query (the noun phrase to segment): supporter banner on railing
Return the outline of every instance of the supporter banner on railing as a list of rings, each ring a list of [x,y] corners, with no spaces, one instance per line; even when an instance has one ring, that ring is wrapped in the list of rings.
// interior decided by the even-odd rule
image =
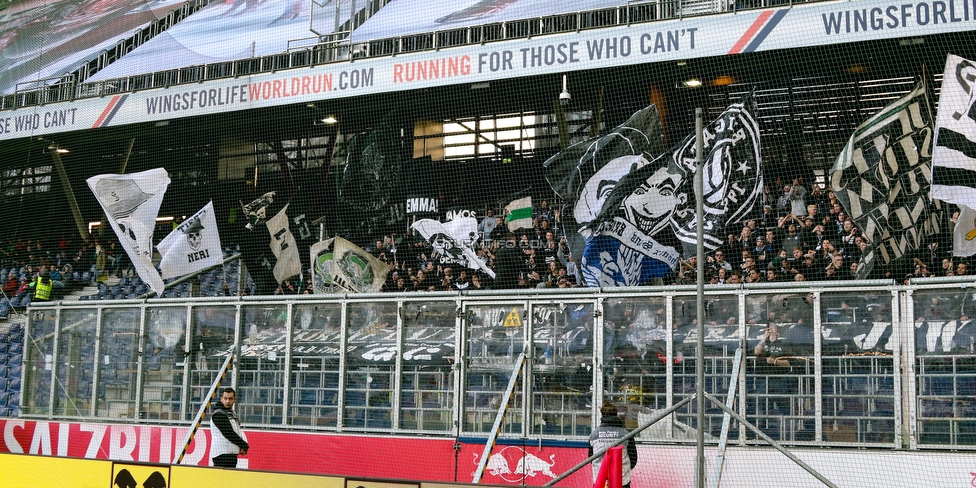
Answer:
[[[186,117],[387,92],[622,66],[731,54],[968,31],[976,27],[976,8],[959,0],[899,3],[892,0],[866,0],[853,3],[831,2],[798,5],[790,8],[745,11],[734,14],[683,18],[657,22],[626,25],[412,53],[402,53],[394,57],[356,59],[354,63],[338,63],[280,71],[128,93],[111,92],[126,80],[82,86],[78,95],[99,97],[0,112],[0,140]]]

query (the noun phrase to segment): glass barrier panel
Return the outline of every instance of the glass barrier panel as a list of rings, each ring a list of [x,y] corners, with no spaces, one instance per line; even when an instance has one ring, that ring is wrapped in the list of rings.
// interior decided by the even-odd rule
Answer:
[[[350,303],[347,307],[347,348],[343,413],[343,428],[372,430],[392,428],[392,403],[395,380],[395,369],[398,351],[397,346],[397,302],[369,302],[365,303]]]
[[[284,391],[286,383],[286,340],[288,331],[287,312],[287,305],[282,303],[270,305],[250,305],[241,307],[241,336],[240,355],[238,363],[238,402],[235,408],[243,423],[279,425],[283,423]]]
[[[405,302],[402,311],[404,345],[402,365],[399,427],[403,429],[431,431],[451,431],[454,427],[454,397],[456,349],[456,302]]]
[[[101,418],[123,419],[136,419],[136,396],[137,368],[139,357],[139,335],[141,310],[136,308],[103,309],[101,327],[99,373],[99,392],[96,405],[96,415]]]
[[[670,336],[666,311],[667,304],[665,297],[628,297],[624,298],[608,298],[604,303],[604,402],[609,401],[617,404],[618,412],[625,417],[625,427],[634,428],[645,418],[649,419],[656,411],[667,409],[667,343]],[[642,438],[668,438],[670,434],[652,428],[641,433]]]
[[[191,419],[196,413],[216,378],[217,373],[228,355],[233,353],[236,327],[236,306],[201,306],[192,308],[192,334],[185,362],[175,362],[174,367],[187,369],[190,375],[190,404],[185,407],[185,415]],[[242,394],[239,390],[237,395],[239,403],[235,408],[240,415],[240,401]],[[222,384],[223,387],[232,386],[229,375]]]
[[[290,375],[290,409],[289,422],[294,425],[299,425],[334,428],[337,424],[338,414],[339,373],[339,347],[341,339],[341,305],[336,303],[323,303],[311,305],[294,305],[293,313],[292,361]]]
[[[558,304],[534,304],[532,310],[532,321],[534,356],[532,372],[532,433],[538,435],[549,435],[563,438],[573,436],[588,436],[592,429],[592,404],[594,304],[590,302],[571,302]]]
[[[146,318],[142,391],[143,406],[139,418],[166,420],[181,420],[181,407],[183,399],[183,386],[186,361],[187,307],[151,307],[146,309]]]
[[[893,443],[895,430],[895,400],[893,351],[895,346],[892,334],[892,298],[889,291],[867,292],[862,290],[856,293],[846,292],[821,293],[821,312],[823,379],[823,441],[844,443]]]
[[[90,415],[93,396],[94,369],[96,361],[97,327],[97,312],[91,309],[66,309],[61,312],[61,331],[59,335],[57,383],[55,394],[54,415],[72,417]],[[53,314],[53,310],[38,313]]]
[[[973,353],[976,340],[976,320],[971,319],[976,311],[976,294],[970,290],[918,290],[913,295],[917,427],[920,444],[949,445],[976,445],[976,358]]]
[[[26,384],[23,390],[20,412],[27,415],[47,415],[51,406],[51,393],[52,377],[54,364],[56,316],[52,309],[30,314],[28,334],[24,339],[24,358],[22,366],[26,372],[25,379]]]
[[[775,440],[784,442],[813,441],[816,433],[815,396],[815,378],[814,295],[781,293],[764,295],[751,295],[746,298],[746,371],[745,402],[747,419]],[[747,437],[756,438],[750,431]]]
[[[466,346],[467,362],[463,389],[464,395],[464,408],[462,431],[482,433],[491,431],[506,390],[516,366],[516,361],[524,346],[524,329],[527,318],[524,303],[510,304],[470,305],[465,308],[466,325],[468,329]],[[522,414],[523,402],[521,385],[524,378],[519,378],[507,407],[500,435],[522,435]]]

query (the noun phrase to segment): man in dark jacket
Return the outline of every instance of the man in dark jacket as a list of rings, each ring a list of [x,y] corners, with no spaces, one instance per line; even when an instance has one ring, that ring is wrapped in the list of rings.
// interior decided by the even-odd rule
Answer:
[[[589,456],[597,452],[603,452],[613,446],[621,439],[629,434],[620,418],[615,404],[606,401],[601,408],[601,425],[590,436]],[[634,438],[630,438],[626,443],[626,448],[622,453],[622,484],[623,488],[629,488],[631,480],[631,469],[636,466],[638,454]],[[594,481],[598,475],[604,456],[591,462]]]
[[[214,404],[214,410],[211,416],[211,436],[210,453],[214,467],[236,468],[238,454],[247,454],[249,447],[236,415],[232,409],[236,401],[236,391],[232,388],[223,388],[219,403]]]

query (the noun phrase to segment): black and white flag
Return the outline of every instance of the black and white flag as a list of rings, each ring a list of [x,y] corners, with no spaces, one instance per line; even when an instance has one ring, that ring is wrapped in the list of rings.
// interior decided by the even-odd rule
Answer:
[[[924,236],[938,231],[938,222],[929,198],[930,187],[929,178],[931,160],[932,122],[924,85],[920,85],[911,92],[884,108],[857,128],[832,168],[830,176],[830,186],[846,211],[877,252],[875,258],[886,264],[919,247]]]
[[[544,163],[547,179],[552,189],[566,203],[561,215],[561,221],[567,230],[566,237],[572,253],[579,259],[582,255],[585,245],[585,237],[575,231],[593,221],[599,213],[604,199],[616,182],[641,160],[651,161],[666,150],[658,110],[654,104],[636,112],[626,121],[605,135],[574,144],[556,154]]]
[[[156,218],[170,180],[165,169],[160,168],[137,173],[124,175],[110,174],[93,176],[86,181],[105,213],[123,248],[129,256],[138,275],[158,295],[162,295],[164,284],[152,261],[153,248],[152,239]]]
[[[289,205],[285,205],[277,214],[265,223],[271,236],[270,247],[276,259],[273,269],[275,280],[280,283],[289,278],[301,273],[301,261],[295,237],[290,230],[288,218],[286,212]]]
[[[976,208],[976,66],[973,62],[954,55],[949,55],[946,64],[939,102],[935,138],[932,151],[932,166],[931,181],[932,198],[969,207]]]
[[[469,217],[461,217],[445,223],[430,219],[417,220],[411,227],[422,235],[434,252],[440,255],[441,262],[459,264],[472,269],[477,269],[482,271],[492,278],[496,275],[477,255],[472,246],[478,237],[477,228],[477,220]]]
[[[221,264],[223,260],[222,251],[212,200],[203,208],[180,224],[158,244],[157,248],[161,255],[160,268],[163,279],[181,276]]]
[[[578,232],[587,239],[580,265],[588,286],[637,286],[670,273],[677,265],[680,253],[672,244],[696,242],[697,227],[693,181],[696,168],[696,145],[694,133],[669,152],[656,158],[646,153],[620,156],[608,162],[591,176],[582,189],[576,205],[577,217],[588,216],[588,223],[581,222]],[[713,250],[722,244],[726,224],[742,222],[749,216],[762,193],[763,186],[758,125],[753,115],[755,108],[751,95],[732,105],[703,130],[704,215],[705,247]]]

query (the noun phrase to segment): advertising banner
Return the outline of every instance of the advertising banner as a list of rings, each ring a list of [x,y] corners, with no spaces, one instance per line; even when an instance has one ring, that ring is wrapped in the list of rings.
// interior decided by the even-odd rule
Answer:
[[[866,0],[855,3],[824,2],[783,8],[694,17],[557,34],[368,59],[357,59],[355,63],[340,63],[147,90],[0,112],[0,140],[86,129],[163,120],[396,91],[541,75],[751,52],[968,31],[976,24],[976,8],[966,8],[960,0],[900,3],[889,0]]]
[[[471,482],[485,444],[461,442],[455,452],[455,438],[423,438],[326,433],[247,431],[252,449],[235,470],[202,468],[208,464],[207,448],[209,431],[199,431],[183,465],[171,466],[163,460],[173,457],[174,444],[186,434],[186,429],[173,427],[68,423],[0,419],[0,471],[4,488],[64,487],[165,486],[173,488],[225,485],[234,486],[356,487],[397,488],[418,485],[404,480],[419,480],[422,487],[445,488]],[[791,452],[838,486],[970,486],[976,467],[969,453],[941,451],[874,451],[794,447]],[[541,448],[537,438],[524,442],[500,441],[492,451],[482,480],[486,486],[513,485],[542,486],[588,457],[585,443],[546,441]],[[722,480],[723,486],[754,486],[757,466],[763,466],[763,483],[770,486],[823,487],[822,482],[770,447],[731,447],[726,451]],[[638,445],[638,463],[632,474],[633,486],[667,488],[694,486],[695,445],[670,446],[644,443]],[[562,487],[588,488],[593,486],[592,471],[586,466],[556,485]],[[714,447],[705,446],[706,469],[712,473],[717,452]],[[353,484],[337,476],[356,479]]]

